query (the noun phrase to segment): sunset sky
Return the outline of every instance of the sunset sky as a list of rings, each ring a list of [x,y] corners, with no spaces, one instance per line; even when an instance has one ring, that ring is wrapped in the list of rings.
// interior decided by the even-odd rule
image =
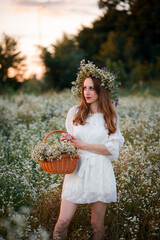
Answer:
[[[30,75],[36,73],[39,77],[42,71],[42,67],[39,62],[36,45],[40,44],[44,46],[48,46],[52,43],[55,43],[56,40],[61,38],[64,32],[70,34],[76,34],[82,25],[87,26],[91,26],[91,23],[100,16],[103,12],[98,7],[98,0],[52,0],[48,1],[44,0],[0,0],[0,34],[5,33],[19,40],[19,46],[22,51],[27,57],[28,70],[26,74],[26,78]]]

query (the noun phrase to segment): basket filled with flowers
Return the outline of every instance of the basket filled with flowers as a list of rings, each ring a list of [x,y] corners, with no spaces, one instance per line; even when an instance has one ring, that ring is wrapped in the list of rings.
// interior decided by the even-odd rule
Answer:
[[[43,141],[38,143],[35,147],[32,148],[32,160],[39,164],[40,166],[45,172],[53,174],[68,174],[72,173],[75,169],[77,165],[78,161],[79,158],[77,154],[77,150],[71,145],[69,141],[66,141],[62,142],[57,140],[59,139],[54,139],[52,143],[52,144],[47,143],[46,140],[50,135],[59,132],[63,133],[67,133],[66,131],[60,130],[55,130],[46,135],[46,136],[43,140]]]

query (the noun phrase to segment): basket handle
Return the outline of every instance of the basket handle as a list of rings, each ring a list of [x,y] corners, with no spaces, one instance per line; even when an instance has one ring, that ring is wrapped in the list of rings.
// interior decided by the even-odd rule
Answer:
[[[42,142],[45,142],[48,137],[52,134],[57,132],[66,133],[68,132],[61,130],[55,130],[47,134],[45,138],[44,138]],[[71,136],[69,133],[68,134]]]

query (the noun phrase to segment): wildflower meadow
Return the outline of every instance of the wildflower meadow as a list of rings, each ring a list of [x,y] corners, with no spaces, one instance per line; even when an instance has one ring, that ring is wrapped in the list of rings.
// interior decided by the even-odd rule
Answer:
[[[1,187],[0,196],[0,240],[52,240],[52,232],[58,216],[59,211],[61,190],[64,175],[54,175],[45,173],[35,162],[31,160],[31,148],[45,137],[50,132],[57,129],[65,130],[65,119],[69,108],[75,104],[74,100],[70,96],[70,91],[65,91],[61,93],[52,93],[38,96],[23,94],[0,97],[0,183]],[[125,97],[121,97],[117,109],[120,119],[121,132],[125,139],[124,147],[121,150],[119,160],[115,162],[112,162],[117,182],[118,202],[108,204],[105,218],[106,240],[154,240],[159,239],[160,235],[159,230],[159,224],[160,209],[158,206],[159,170],[160,172],[159,161],[160,157],[159,150],[160,114],[160,98],[151,96],[129,96]],[[68,234],[68,240],[88,240],[92,233],[92,228],[90,222],[90,204],[80,205],[71,223]],[[52,140],[52,134],[49,138]]]

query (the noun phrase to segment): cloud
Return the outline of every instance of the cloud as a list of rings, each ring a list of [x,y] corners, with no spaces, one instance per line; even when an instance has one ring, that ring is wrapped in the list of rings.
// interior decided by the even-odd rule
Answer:
[[[65,0],[46,1],[44,0],[14,0],[14,2],[17,6],[18,5],[29,7],[44,6],[46,7],[55,6],[61,5],[65,3]]]
[[[97,14],[98,10],[98,7],[97,0],[87,0],[89,1],[83,0],[52,0],[48,1],[44,0],[14,0],[14,2],[16,6],[21,8],[22,12],[23,12],[26,6],[26,8],[35,7],[41,7],[48,11],[50,15],[54,15],[53,16],[61,14],[76,14],[85,15],[87,14],[92,15]]]
[[[69,5],[74,5],[81,6],[79,5],[94,7],[96,6],[97,8],[98,6],[97,0],[92,0],[88,1],[84,0],[12,0],[14,4],[28,6],[33,6],[42,5],[46,6],[61,5],[63,4],[64,6]]]

